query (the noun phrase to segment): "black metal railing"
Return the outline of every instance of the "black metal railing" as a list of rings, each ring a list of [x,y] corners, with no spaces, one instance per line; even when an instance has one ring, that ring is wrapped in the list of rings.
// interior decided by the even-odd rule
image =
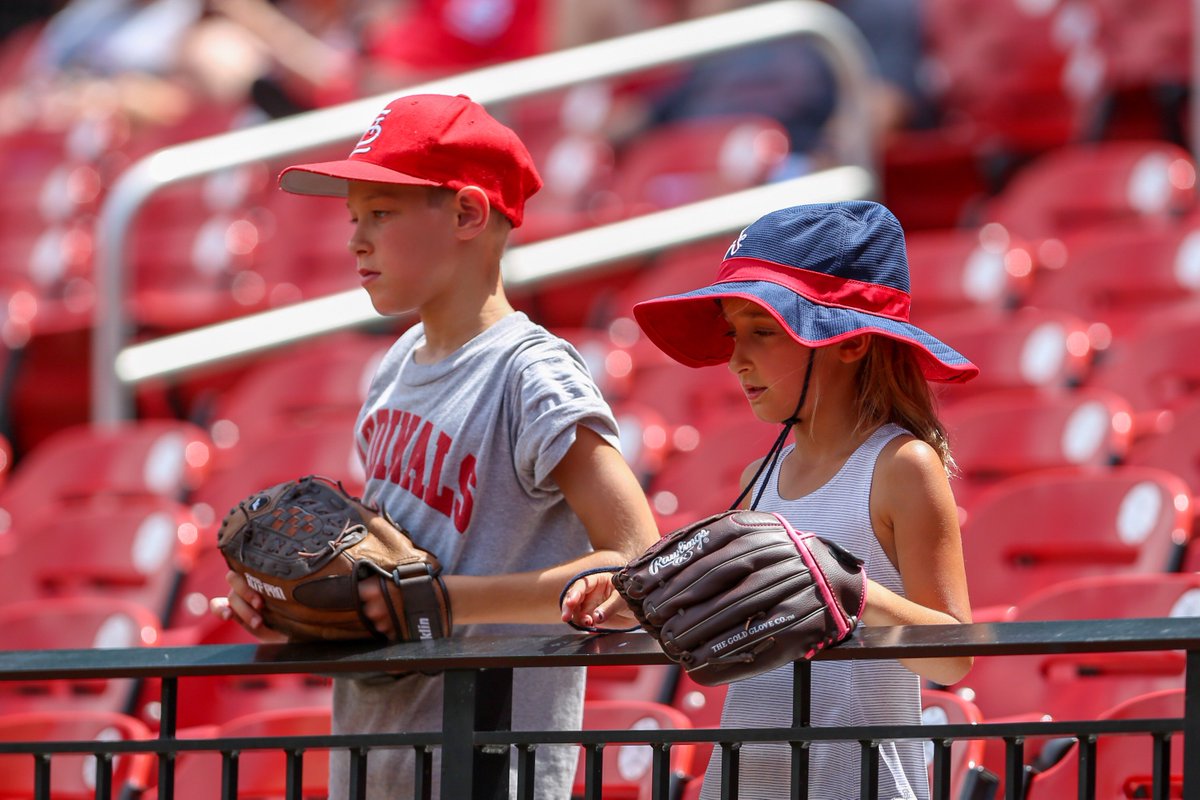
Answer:
[[[1096,744],[1100,737],[1139,734],[1153,740],[1153,772],[1141,797],[1179,797],[1180,784],[1171,785],[1171,774],[1182,775],[1182,798],[1200,800],[1200,617],[1005,623],[860,629],[850,640],[817,656],[822,660],[1174,651],[1186,652],[1183,718],[1128,720],[1041,721],[907,726],[808,727],[810,662],[797,662],[792,727],[761,729],[689,729],[556,731],[510,731],[512,669],[667,664],[656,643],[644,634],[510,638],[466,638],[379,647],[365,644],[221,645],[103,650],[12,651],[0,653],[0,681],[130,678],[161,683],[161,718],[158,738],[141,741],[73,741],[0,742],[0,756],[24,754],[33,758],[37,798],[52,798],[51,760],[65,754],[94,754],[96,761],[96,798],[116,797],[111,764],[121,754],[148,753],[158,758],[157,796],[165,800],[174,797],[174,757],[183,752],[204,751],[221,753],[223,797],[236,797],[238,761],[242,754],[261,749],[283,750],[287,757],[287,798],[299,800],[304,757],[309,751],[343,750],[349,755],[350,798],[364,798],[366,766],[372,751],[384,748],[413,748],[416,753],[416,798],[430,797],[435,750],[442,750],[441,798],[508,798],[509,772],[516,765],[518,799],[531,799],[539,747],[583,745],[586,800],[599,800],[605,745],[638,744],[652,749],[653,799],[667,800],[673,787],[668,761],[672,745],[707,742],[717,748],[723,768],[722,797],[736,798],[740,747],[747,742],[784,742],[791,746],[792,797],[807,798],[808,746],[815,741],[853,741],[861,743],[861,798],[875,798],[879,741],[914,738],[933,744],[933,798],[950,800],[950,746],[960,739],[993,739],[1004,744],[1004,796],[1010,800],[1023,797],[1025,784],[1024,744],[1031,737],[1070,737],[1079,743],[1079,798],[1095,795]],[[199,739],[177,739],[176,719],[180,678],[219,675],[311,674],[334,675],[405,671],[441,672],[445,680],[443,728],[440,732]],[[1183,734],[1183,764],[1170,764],[1170,739]]]

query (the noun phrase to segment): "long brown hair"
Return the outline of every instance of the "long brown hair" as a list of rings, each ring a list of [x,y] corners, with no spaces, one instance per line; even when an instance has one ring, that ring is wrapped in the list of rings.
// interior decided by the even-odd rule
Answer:
[[[883,336],[874,335],[858,371],[859,390],[857,397],[858,426],[862,429],[871,429],[888,422],[901,426],[932,447],[938,455],[948,475],[952,475],[956,469],[945,430],[936,413],[936,402],[929,384],[925,378],[911,346]]]

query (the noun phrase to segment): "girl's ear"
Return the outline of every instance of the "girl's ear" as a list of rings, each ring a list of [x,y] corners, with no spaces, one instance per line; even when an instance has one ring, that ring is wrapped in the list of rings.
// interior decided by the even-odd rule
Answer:
[[[871,345],[872,338],[870,334],[860,334],[844,340],[836,344],[834,348],[838,358],[844,363],[852,363],[860,360],[865,357]]]

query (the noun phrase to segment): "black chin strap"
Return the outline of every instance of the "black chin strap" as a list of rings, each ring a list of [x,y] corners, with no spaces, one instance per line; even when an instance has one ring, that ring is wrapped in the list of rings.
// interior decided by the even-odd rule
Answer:
[[[730,510],[737,509],[766,470],[766,475],[750,507],[752,509],[756,508],[779,459],[787,437],[792,427],[801,421],[799,414],[805,403],[809,388],[815,353],[815,349],[812,349],[807,363],[799,401],[792,415],[782,422],[782,430],[764,458],[754,476],[746,485],[731,506]]]

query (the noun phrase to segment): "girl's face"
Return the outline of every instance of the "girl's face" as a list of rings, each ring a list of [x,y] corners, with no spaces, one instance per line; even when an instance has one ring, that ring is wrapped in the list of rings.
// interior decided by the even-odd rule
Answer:
[[[801,397],[805,373],[812,349],[796,342],[770,314],[757,304],[746,300],[735,299],[722,301],[723,314],[729,325],[729,334],[733,344],[733,351],[728,363],[731,371],[738,378],[756,416],[766,422],[778,423],[792,416]],[[810,385],[808,406],[815,393]]]

